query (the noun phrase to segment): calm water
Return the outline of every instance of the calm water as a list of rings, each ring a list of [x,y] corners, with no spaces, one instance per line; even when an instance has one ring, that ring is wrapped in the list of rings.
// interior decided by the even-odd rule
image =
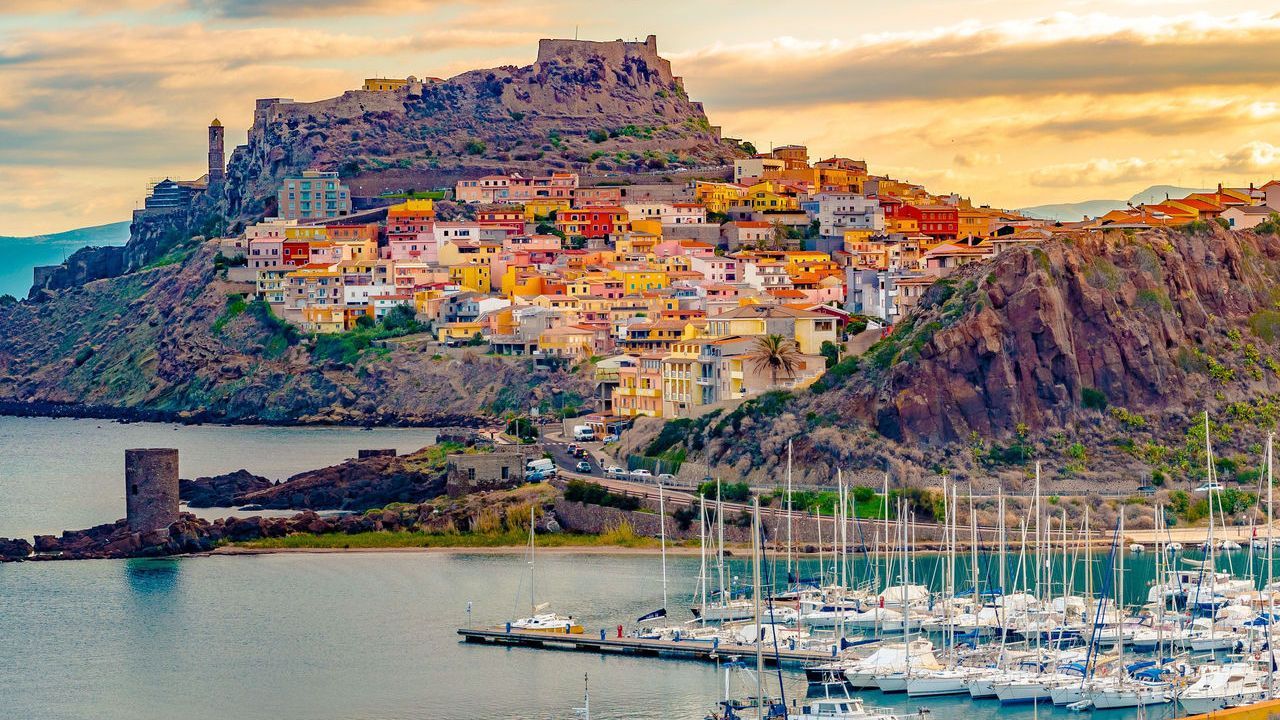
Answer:
[[[187,478],[228,472],[243,468],[272,479],[282,479],[299,472],[333,464],[355,456],[359,448],[394,448],[403,453],[433,443],[436,433],[430,429],[284,428],[206,425],[190,426],[150,423],[120,423],[98,420],[0,417],[0,536],[29,537],[34,534],[55,534],[65,529],[80,529],[124,517],[123,468],[126,447],[177,447],[180,451],[180,475]]]
[[[522,555],[442,554],[410,552],[0,564],[0,720],[307,719],[317,720],[518,719],[569,718],[581,697],[583,673],[590,673],[594,718],[701,718],[720,694],[722,675],[704,663],[461,645],[454,630],[467,621],[467,602],[477,624],[496,624],[528,608],[528,567]],[[184,475],[240,468],[274,476],[341,459],[364,445],[409,447],[393,433],[101,424],[95,422],[0,419],[0,534],[86,524],[118,516],[119,450],[136,444],[175,445],[184,449]],[[625,622],[662,605],[658,557],[542,553],[537,559],[537,599],[582,619],[589,633]],[[924,704],[939,718],[1033,718],[1033,710],[958,699],[913,699],[862,692],[870,703],[912,710]],[[688,620],[698,568],[697,556],[669,559],[671,619]],[[1127,596],[1145,595],[1153,560],[1128,556]],[[917,580],[937,580],[936,556],[917,558]],[[786,675],[789,696],[803,689],[801,677]],[[1039,717],[1076,717],[1067,711],[1041,708]],[[729,575],[750,576],[746,563],[735,561]],[[1150,710],[1151,718],[1172,716],[1171,709]],[[1111,718],[1133,717],[1120,711],[1101,714]],[[802,572],[813,574],[817,563],[809,560]]]

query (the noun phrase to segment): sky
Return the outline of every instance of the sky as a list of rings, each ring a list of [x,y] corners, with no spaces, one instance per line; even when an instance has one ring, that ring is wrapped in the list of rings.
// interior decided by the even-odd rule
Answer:
[[[538,38],[631,39],[657,34],[659,50],[727,136],[749,139],[762,149],[772,144],[805,143],[813,155],[865,158],[873,170],[1001,207],[1126,197],[1155,183],[1195,187],[1262,182],[1280,174],[1280,16],[1275,1],[1095,0],[850,0],[793,4],[750,0],[524,0],[0,0],[0,235],[37,234],[125,219],[142,201],[147,181],[165,176],[196,177],[203,173],[207,124],[215,115],[226,125],[228,149],[245,141],[254,98],[282,96],[309,101],[334,96],[372,76],[450,76],[469,69],[533,62]]]

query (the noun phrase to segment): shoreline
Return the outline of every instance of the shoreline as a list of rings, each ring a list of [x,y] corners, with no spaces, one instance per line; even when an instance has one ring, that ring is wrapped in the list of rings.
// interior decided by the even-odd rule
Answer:
[[[253,416],[230,417],[207,411],[174,411],[99,405],[88,405],[42,401],[22,402],[0,399],[0,416],[27,418],[102,420],[125,424],[140,423],[156,423],[195,426],[203,425],[284,428],[344,428],[367,429],[394,428],[447,429],[451,428],[486,429],[500,425],[500,420],[469,415],[446,415],[434,418],[408,418],[397,416],[377,416],[341,422],[300,419],[274,420]]]
[[[203,556],[242,556],[284,554],[339,554],[362,553],[405,553],[507,555],[523,554],[528,552],[528,546],[448,546],[427,547],[417,546],[389,547],[321,548],[259,548],[229,545],[217,548]],[[565,555],[570,554],[605,555],[661,555],[660,548],[615,546],[571,546],[537,547],[535,551],[539,554]],[[669,555],[698,556],[699,548],[669,548],[665,551]],[[730,555],[728,547],[725,555]]]

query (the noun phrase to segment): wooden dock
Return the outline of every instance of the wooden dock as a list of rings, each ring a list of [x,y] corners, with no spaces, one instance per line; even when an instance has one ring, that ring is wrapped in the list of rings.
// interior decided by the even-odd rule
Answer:
[[[521,631],[502,628],[461,628],[456,631],[466,643],[471,643],[636,656],[698,660],[716,662],[732,659],[753,660],[756,652],[756,646],[694,639],[675,641],[647,639],[611,636],[606,630],[576,634]],[[832,654],[806,650],[792,650],[784,642],[777,647],[776,660],[785,666],[803,665],[831,660]],[[772,643],[765,645],[764,660],[769,665],[776,664]]]

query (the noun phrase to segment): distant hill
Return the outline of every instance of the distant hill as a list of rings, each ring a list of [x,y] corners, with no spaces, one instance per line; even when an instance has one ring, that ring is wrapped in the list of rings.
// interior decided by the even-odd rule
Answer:
[[[1192,193],[1213,192],[1213,189],[1202,189],[1188,188],[1166,185],[1155,185],[1131,196],[1128,201],[1122,200],[1089,200],[1072,203],[1049,204],[1023,208],[1019,211],[1033,217],[1066,222],[1080,221],[1085,217],[1096,217],[1118,209],[1124,209],[1129,204],[1153,204],[1164,200],[1168,197],[1176,198],[1185,196]]]
[[[81,247],[94,246],[123,245],[129,238],[129,220],[97,226],[80,228],[52,234],[24,237],[0,236],[0,256],[7,260],[0,268],[0,294],[11,294],[18,298],[25,297],[32,283],[32,269],[38,265],[58,264]]]

